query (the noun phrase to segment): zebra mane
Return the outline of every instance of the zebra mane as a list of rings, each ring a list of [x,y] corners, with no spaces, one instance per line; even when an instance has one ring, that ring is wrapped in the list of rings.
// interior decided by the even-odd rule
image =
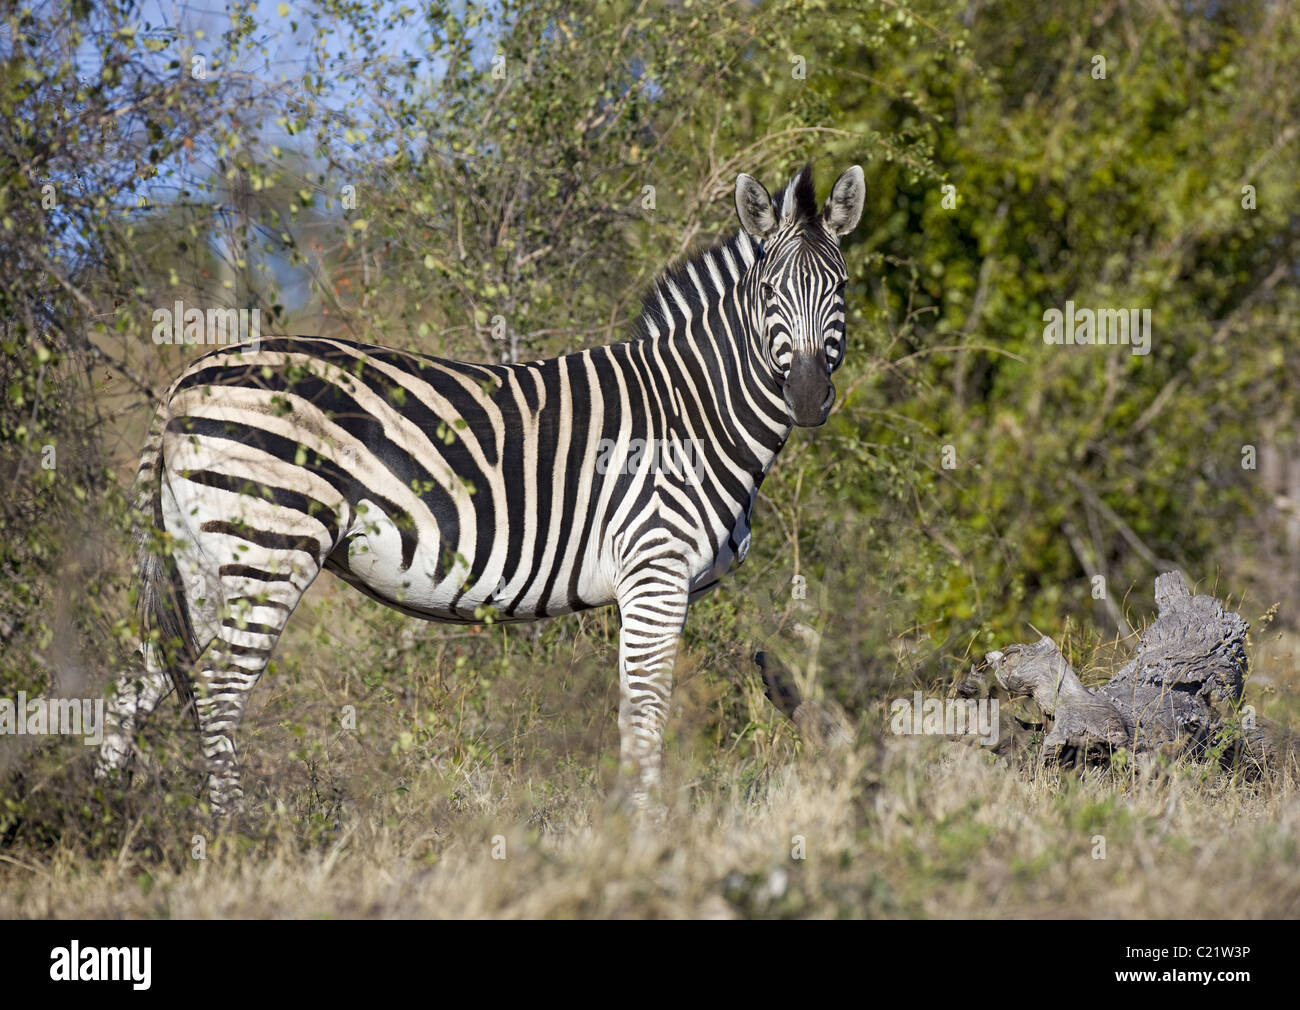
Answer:
[[[750,265],[763,255],[762,246],[742,230],[667,267],[653,282],[643,299],[641,311],[632,333],[634,340],[655,337],[674,328],[673,315],[694,317],[718,301],[725,292],[733,289]]]
[[[819,212],[817,203],[811,163],[806,163],[791,180],[785,189],[781,203],[781,218],[789,218],[796,216],[804,222],[812,222],[816,220]]]
[[[742,229],[732,235],[667,267],[655,280],[644,297],[641,312],[634,329],[633,340],[654,337],[673,328],[673,311],[692,318],[717,302],[724,292],[734,287],[747,268],[764,255],[763,245]],[[812,165],[808,162],[792,178],[774,205],[783,222],[791,221],[800,230],[819,220]]]

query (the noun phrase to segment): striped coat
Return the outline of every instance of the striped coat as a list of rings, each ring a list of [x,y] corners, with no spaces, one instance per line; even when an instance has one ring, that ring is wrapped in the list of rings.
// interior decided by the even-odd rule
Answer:
[[[234,737],[246,702],[296,604],[322,568],[402,612],[438,621],[528,620],[613,604],[620,608],[620,727],[623,764],[633,803],[644,807],[657,783],[673,658],[689,602],[744,558],[750,540],[749,516],[759,485],[795,424],[821,424],[834,398],[829,376],[843,354],[845,270],[837,239],[856,224],[863,200],[862,173],[847,171],[819,214],[807,168],[788,185],[780,206],[748,175],[737,181],[738,234],[667,272],[653,285],[631,341],[531,363],[470,364],[332,338],[275,337],[216,351],[194,362],[174,383],[160,407],[142,458],[138,491],[144,539],[149,540],[140,563],[145,626],[144,669],[122,677],[113,706],[115,722],[101,750],[101,772],[127,763],[133,730],[174,684],[191,704],[205,749],[213,808],[228,812],[242,797]]]

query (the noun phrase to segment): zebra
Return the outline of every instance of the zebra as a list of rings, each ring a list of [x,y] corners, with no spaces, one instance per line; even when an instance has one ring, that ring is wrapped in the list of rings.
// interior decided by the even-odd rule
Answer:
[[[819,211],[810,164],[802,167],[777,200],[747,173],[736,178],[737,233],[667,269],[651,285],[629,340],[529,363],[473,364],[328,337],[272,337],[221,348],[195,360],[171,386],[154,416],[136,479],[143,662],[118,679],[96,768],[101,777],[130,764],[136,730],[175,688],[200,735],[211,812],[225,817],[243,806],[235,737],[249,696],[298,602],[322,568],[402,613],[434,621],[480,623],[488,609],[498,621],[532,620],[614,604],[619,608],[619,788],[636,811],[656,808],[674,659],[689,605],[745,559],[750,543],[750,515],[761,483],[795,426],[824,425],[836,397],[831,375],[844,359],[846,270],[839,241],[859,223],[866,192],[860,165],[843,172]]]

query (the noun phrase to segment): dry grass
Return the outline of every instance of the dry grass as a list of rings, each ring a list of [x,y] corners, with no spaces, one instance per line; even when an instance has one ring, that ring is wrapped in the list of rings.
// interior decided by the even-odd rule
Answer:
[[[1023,774],[971,747],[926,740],[858,750],[826,763],[782,766],[747,799],[737,779],[680,804],[659,828],[638,828],[605,813],[599,791],[583,788],[555,798],[540,825],[534,798],[483,768],[461,775],[459,804],[421,802],[422,789],[385,797],[365,811],[347,811],[327,838],[306,842],[299,819],[283,809],[263,811],[258,826],[213,836],[203,860],[186,859],[189,837],[172,838],[162,859],[146,858],[128,842],[118,856],[93,860],[65,847],[30,863],[6,862],[0,870],[0,915],[15,917],[731,917],[751,916],[1094,917],[1294,917],[1300,913],[1300,804],[1294,786],[1254,788],[1204,775],[1201,767],[1174,767],[1120,786],[1110,775],[1081,780]],[[1092,858],[1099,835],[1105,838],[1105,859]],[[791,858],[802,837],[806,859]]]
[[[244,738],[250,810],[238,825],[214,826],[194,798],[199,777],[193,737],[168,704],[146,737],[154,750],[125,794],[96,795],[89,784],[89,749],[68,744],[28,763],[20,784],[25,812],[0,847],[0,917],[1295,917],[1300,915],[1300,791],[1288,775],[1252,783],[1197,762],[1083,774],[1048,772],[943,739],[881,737],[884,708],[864,713],[857,746],[837,755],[809,758],[748,677],[741,692],[723,675],[728,659],[696,648],[683,657],[669,762],[669,812],[662,826],[634,826],[608,804],[615,759],[613,654],[603,626],[588,634],[512,632],[509,645],[472,638],[409,637],[404,620],[326,583],[291,633],[280,667],[256,695]],[[1299,696],[1291,640],[1274,636],[1256,647],[1258,670],[1247,693],[1263,713],[1295,724],[1289,700]],[[379,656],[350,653],[338,643],[351,639],[392,643]],[[356,706],[356,730],[339,728],[344,705]],[[192,858],[196,835],[202,836],[205,859]]]

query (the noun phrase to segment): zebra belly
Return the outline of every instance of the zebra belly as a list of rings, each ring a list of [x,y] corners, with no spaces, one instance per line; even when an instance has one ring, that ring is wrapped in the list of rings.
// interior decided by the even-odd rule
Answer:
[[[361,502],[363,518],[353,523],[327,565],[347,582],[373,598],[403,612],[426,619],[463,623],[480,623],[489,612],[496,621],[527,621],[612,604],[613,596],[573,600],[554,593],[543,600],[541,587],[525,590],[521,598],[515,573],[485,574],[476,581],[470,576],[476,562],[472,547],[463,541],[453,549],[435,537],[422,537],[414,550],[409,566],[403,566],[402,535],[396,523],[372,502]]]

